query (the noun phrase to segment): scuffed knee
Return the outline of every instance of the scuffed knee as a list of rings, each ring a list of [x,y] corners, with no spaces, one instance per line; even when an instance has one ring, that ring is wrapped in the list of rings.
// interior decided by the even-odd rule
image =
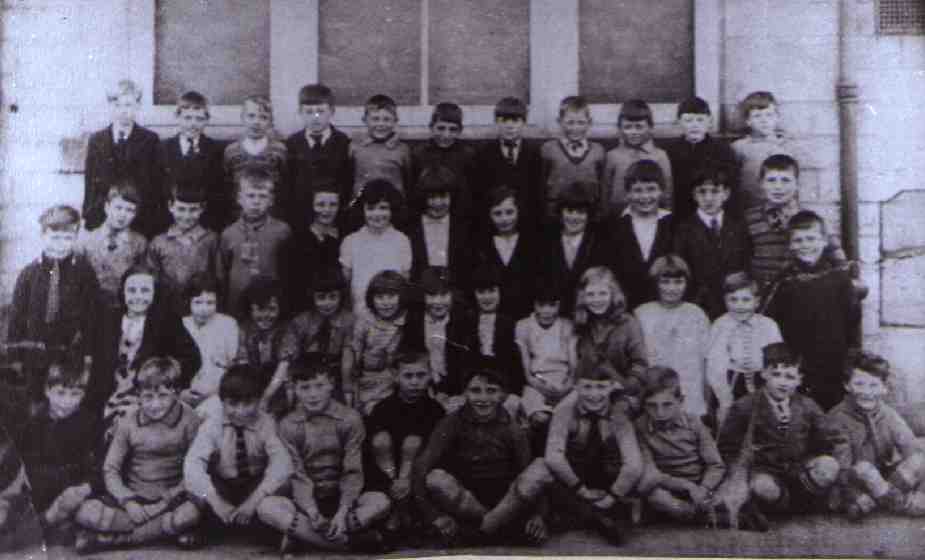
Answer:
[[[518,494],[522,497],[532,501],[539,497],[544,490],[553,482],[553,478],[543,458],[536,458],[515,481],[515,488]]]
[[[781,499],[782,495],[782,491],[776,480],[768,474],[760,473],[752,477],[750,487],[752,494],[761,500],[768,503],[774,503]]]
[[[807,472],[810,480],[817,490],[824,490],[832,486],[838,478],[840,467],[837,461],[832,457],[827,455],[824,455],[813,458],[807,465]]]
[[[379,432],[372,437],[371,444],[372,448],[377,455],[380,454],[391,453],[393,444],[391,436],[386,432]]]
[[[434,469],[427,474],[425,479],[426,487],[430,492],[439,491],[445,491],[453,487],[455,482],[455,478],[443,469]]]

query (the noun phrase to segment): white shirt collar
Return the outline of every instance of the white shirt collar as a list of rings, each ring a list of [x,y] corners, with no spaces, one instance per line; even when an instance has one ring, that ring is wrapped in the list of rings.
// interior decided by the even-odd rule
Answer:
[[[326,143],[332,134],[330,125],[325,130],[321,132],[321,142],[322,146]],[[314,147],[314,140],[311,133],[306,128],[305,135],[306,139],[310,147]]]
[[[671,212],[665,209],[659,208],[655,219],[660,219],[671,214]],[[627,207],[622,212],[621,216],[625,216],[636,217],[632,213],[629,207]]]
[[[264,137],[256,140],[246,137],[242,141],[242,146],[246,152],[253,154],[264,152],[269,144],[269,137],[265,136]]]
[[[431,218],[428,214],[424,213],[422,216],[422,223],[425,225],[431,224],[434,225],[444,225],[449,223],[449,214],[446,215],[440,218]]]
[[[114,142],[118,142],[120,132],[124,132],[125,138],[127,139],[130,137],[134,127],[134,124],[128,127],[120,127],[114,123],[112,126],[112,137]]]
[[[721,211],[714,216],[708,215],[700,209],[698,207],[697,213],[702,222],[706,225],[708,229],[711,227],[711,223],[714,218],[716,219],[720,228],[722,228],[724,215],[724,211]]]

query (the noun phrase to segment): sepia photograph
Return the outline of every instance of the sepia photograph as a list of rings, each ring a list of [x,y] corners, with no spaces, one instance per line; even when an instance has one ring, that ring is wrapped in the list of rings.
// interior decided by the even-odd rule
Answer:
[[[0,559],[377,558],[381,557],[860,558],[916,559],[925,556],[925,59],[925,0],[3,0],[0,4]]]

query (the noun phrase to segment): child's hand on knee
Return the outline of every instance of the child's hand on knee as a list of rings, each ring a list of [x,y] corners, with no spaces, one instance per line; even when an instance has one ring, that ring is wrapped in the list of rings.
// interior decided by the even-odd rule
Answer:
[[[546,541],[548,537],[548,531],[544,520],[542,516],[537,513],[529,518],[525,526],[525,532],[530,541],[536,544],[540,544]]]
[[[146,512],[142,506],[137,502],[133,500],[131,500],[125,503],[125,509],[130,518],[136,525],[147,521],[148,517]]]

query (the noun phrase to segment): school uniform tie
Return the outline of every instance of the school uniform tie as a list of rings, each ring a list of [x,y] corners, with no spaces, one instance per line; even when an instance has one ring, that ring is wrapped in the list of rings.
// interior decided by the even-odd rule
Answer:
[[[718,219],[715,216],[711,218],[710,227],[711,234],[714,240],[714,241],[718,241],[720,237],[720,227]]]
[[[515,148],[516,150],[516,142],[509,140],[503,140],[502,144],[504,148],[505,158],[508,164],[512,166],[516,166]]]
[[[318,348],[318,352],[328,356],[330,349],[330,343],[332,332],[331,324],[329,318],[325,317],[322,321],[316,337]]]
[[[773,401],[773,404],[779,425],[779,429],[786,430],[789,426],[791,416],[788,404],[784,401]]]
[[[311,133],[310,137],[312,141],[312,148],[311,146],[313,152],[317,153],[321,152],[322,148],[323,134],[319,133]]]
[[[245,436],[245,429],[241,426],[233,426],[236,436],[236,444],[235,463],[237,472],[239,478],[249,476],[248,460]]]
[[[56,259],[52,259],[52,268],[50,271],[49,283],[45,319],[46,323],[53,323],[56,319],[58,314],[60,303],[60,261]]]

